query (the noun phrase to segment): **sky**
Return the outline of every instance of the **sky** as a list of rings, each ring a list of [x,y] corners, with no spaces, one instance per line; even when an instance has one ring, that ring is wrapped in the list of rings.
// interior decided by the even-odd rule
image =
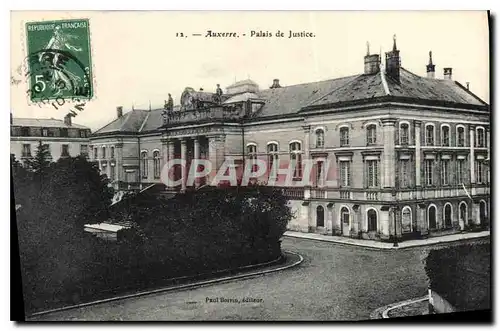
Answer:
[[[26,94],[28,85],[23,75],[17,71],[26,56],[25,23],[47,20],[89,18],[94,87],[94,96],[74,119],[74,123],[88,126],[94,131],[116,118],[116,106],[123,106],[125,112],[134,107],[138,109],[161,108],[170,92],[176,105],[185,86],[214,92],[218,82],[223,88],[239,80],[250,78],[263,89],[268,88],[277,77],[284,86],[329,79],[362,73],[368,41],[371,53],[390,51],[395,34],[403,68],[425,77],[429,51],[433,51],[433,61],[436,66],[436,78],[443,78],[443,67],[453,67],[453,79],[465,85],[469,81],[471,91],[489,104],[489,30],[486,12],[448,11],[397,11],[387,12],[361,11],[261,12],[257,11],[237,12],[110,11],[15,12],[11,12],[11,76],[19,82],[11,85],[11,111],[14,117],[51,118],[62,119],[69,109],[63,106],[58,110],[49,105],[41,106],[29,104]],[[271,32],[274,36],[278,30],[284,32],[285,38],[250,37],[251,31]],[[223,38],[205,37],[208,30],[216,32],[236,32],[240,38]],[[288,38],[290,29],[294,32],[311,32],[315,37]],[[179,32],[189,37],[176,37]]]

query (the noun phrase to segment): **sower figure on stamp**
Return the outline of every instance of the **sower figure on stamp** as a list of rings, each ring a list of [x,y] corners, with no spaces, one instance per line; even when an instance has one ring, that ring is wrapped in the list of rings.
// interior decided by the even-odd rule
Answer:
[[[65,56],[57,51],[64,51],[68,50],[78,52],[82,51],[82,48],[71,45],[70,42],[73,39],[78,39],[78,37],[62,31],[60,26],[56,26],[53,35],[45,48],[49,53],[52,49],[57,52],[53,52],[48,56],[54,67],[58,68],[68,60]],[[72,85],[70,79],[76,81],[80,81],[81,78],[67,70],[65,74],[63,74],[57,70],[53,69],[52,82],[52,88],[57,91],[54,95],[60,95],[64,89],[69,89]],[[47,57],[47,52],[41,52],[39,56],[39,60],[42,64]]]

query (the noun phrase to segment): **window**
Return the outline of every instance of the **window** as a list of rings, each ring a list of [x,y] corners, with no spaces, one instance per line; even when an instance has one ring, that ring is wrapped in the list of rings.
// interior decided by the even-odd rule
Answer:
[[[447,203],[444,208],[443,219],[444,226],[449,229],[452,225],[452,208],[451,204]]]
[[[343,146],[348,146],[349,144],[349,128],[345,127],[342,127],[340,130],[340,145]]]
[[[93,149],[94,153],[94,159],[97,160],[98,158],[98,148],[95,148]]]
[[[459,220],[464,223],[465,225],[468,219],[467,214],[468,216],[467,207],[467,203],[462,201],[459,206],[460,213]]]
[[[460,127],[462,126],[458,127],[457,128],[457,147],[464,147],[465,145],[465,131],[464,127]]]
[[[340,161],[340,186],[342,187],[346,187],[350,186],[350,161]]]
[[[425,179],[426,185],[430,185],[429,186],[433,185],[433,174],[434,164],[434,160],[425,160]]]
[[[142,162],[141,170],[143,180],[148,178],[148,159],[147,152],[145,151],[141,153],[141,164]]]
[[[367,172],[367,186],[370,187],[377,187],[378,185],[378,161],[376,160],[368,160],[367,162],[366,160]]]
[[[258,166],[256,162],[257,158],[257,145],[253,144],[249,144],[248,146],[247,144],[247,156],[249,161],[252,166],[252,172],[256,172]]]
[[[324,146],[324,130],[322,129],[317,129],[316,132],[316,148],[323,148]]]
[[[426,125],[426,146],[434,146],[434,126],[432,125]]]
[[[84,144],[80,145],[80,155],[85,156],[85,158],[88,154],[88,146]]]
[[[431,229],[435,229],[437,224],[436,219],[436,208],[434,205],[430,205],[428,209],[428,224],[429,230]]]
[[[63,137],[68,137],[68,129],[66,128],[61,128],[60,131],[60,136]]]
[[[409,143],[409,125],[406,123],[402,123],[400,126],[400,144],[403,145],[408,145]]]
[[[324,161],[319,161],[317,162],[316,181],[316,185],[319,186],[323,186],[324,184],[324,173],[323,175],[324,169]]]
[[[110,164],[110,178],[111,182],[115,181],[116,175],[116,166],[114,164]]]
[[[102,147],[102,159],[105,159],[106,157],[106,147]]]
[[[486,147],[485,144],[485,130],[482,128],[477,128],[476,131],[476,147]]]
[[[301,146],[300,142],[293,142],[289,144],[290,152],[290,159],[292,167],[294,170],[294,179],[300,179],[302,176],[302,161]]]
[[[86,136],[86,131],[84,130],[80,130],[80,137],[82,138],[86,138],[87,134]]]
[[[444,185],[449,185],[450,167],[450,161],[447,159],[442,159],[441,162],[441,184]]]
[[[316,215],[317,227],[324,227],[324,209],[322,206],[318,206],[316,210]]]
[[[112,146],[110,148],[110,152],[111,156],[110,154],[111,159],[114,159],[115,157],[115,148],[116,147]]]
[[[342,223],[348,225],[350,222],[350,216],[349,209],[346,207],[342,207],[341,212],[341,217]]]
[[[376,125],[372,124],[367,127],[367,144],[369,145],[376,144]]]
[[[368,209],[367,215],[368,231],[377,231],[377,214],[375,210],[374,209],[370,209],[369,211]]]
[[[442,146],[450,146],[450,130],[449,126],[445,125],[444,124],[441,128],[441,132]]]
[[[402,159],[404,160],[400,160],[400,184],[402,188],[410,187],[411,163],[410,165],[410,159]]]
[[[278,166],[279,166],[278,159],[278,145],[275,143],[270,143],[267,145],[268,161],[268,166],[269,178],[272,179],[276,179]]]
[[[28,127],[21,127],[21,136],[30,136],[30,128]]]
[[[458,159],[457,162],[457,176],[458,184],[466,183],[465,182],[466,177],[465,168],[465,159]]]
[[[154,151],[153,155],[154,169],[154,177],[155,179],[159,179],[160,177],[160,152],[158,151]]]
[[[42,128],[42,135],[43,137],[47,137],[48,135],[48,129],[44,128]]]
[[[31,157],[31,145],[29,144],[23,144],[22,157]]]
[[[483,160],[480,160],[475,162],[476,172],[476,181],[478,184],[482,184],[485,183],[485,172],[484,165],[482,161]]]
[[[62,146],[61,153],[61,157],[68,157],[69,155],[69,145],[67,144],[63,144]]]
[[[412,218],[411,209],[409,206],[405,206],[402,210],[402,232],[407,233],[412,232]]]

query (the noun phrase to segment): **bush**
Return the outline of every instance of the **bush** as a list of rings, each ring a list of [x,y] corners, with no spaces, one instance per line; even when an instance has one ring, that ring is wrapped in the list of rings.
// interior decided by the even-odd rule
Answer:
[[[448,247],[430,251],[425,261],[425,270],[428,277],[431,289],[436,292],[444,298],[451,304],[459,310],[467,310],[490,309],[490,271],[491,247],[489,243],[473,245],[471,244]]]

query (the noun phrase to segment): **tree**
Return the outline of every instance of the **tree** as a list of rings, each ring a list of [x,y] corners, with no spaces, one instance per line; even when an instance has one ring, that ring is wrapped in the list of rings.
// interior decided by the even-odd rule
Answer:
[[[50,165],[51,161],[51,155],[47,145],[44,145],[40,139],[38,144],[36,152],[34,157],[27,160],[27,165],[30,170],[36,174],[42,174]]]

